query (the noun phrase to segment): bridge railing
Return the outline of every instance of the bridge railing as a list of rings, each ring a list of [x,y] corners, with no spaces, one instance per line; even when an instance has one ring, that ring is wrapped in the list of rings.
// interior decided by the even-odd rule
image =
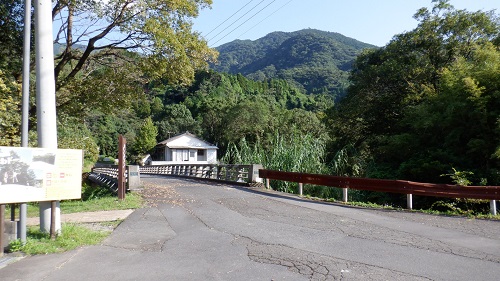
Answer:
[[[258,170],[263,166],[254,164],[246,165],[234,165],[212,164],[173,164],[169,165],[158,165],[142,166],[139,168],[141,174],[171,175],[178,176],[208,179],[232,182],[243,183],[247,184],[252,183],[261,182],[260,178],[258,178]]]
[[[259,177],[266,179],[266,187],[269,188],[269,180],[280,180],[284,181],[295,182],[299,184],[299,194],[303,196],[303,184],[309,184],[333,187],[343,188],[343,201],[347,203],[347,193],[349,188],[353,189],[394,193],[407,194],[407,208],[412,210],[412,195],[454,198],[461,198],[482,199],[491,200],[490,206],[492,214],[496,215],[496,204],[495,200],[500,200],[500,186],[465,186],[441,184],[422,183],[400,180],[390,180],[343,177],[327,175],[288,172],[259,169]]]
[[[102,165],[97,167],[92,168],[91,172],[89,174],[88,178],[92,181],[99,184],[103,185],[109,188],[113,193],[117,193],[118,189],[118,165]],[[125,174],[126,182],[128,177],[128,165]]]

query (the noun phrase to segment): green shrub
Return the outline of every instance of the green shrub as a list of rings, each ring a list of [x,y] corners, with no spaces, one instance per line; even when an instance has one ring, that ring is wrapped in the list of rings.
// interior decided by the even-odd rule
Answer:
[[[82,196],[81,200],[85,201],[106,197],[114,196],[114,195],[109,188],[102,187],[98,185],[87,182],[82,183]]]
[[[97,159],[97,162],[105,164],[109,164],[114,165],[115,163],[115,158],[114,158],[110,156],[103,155],[99,155]]]

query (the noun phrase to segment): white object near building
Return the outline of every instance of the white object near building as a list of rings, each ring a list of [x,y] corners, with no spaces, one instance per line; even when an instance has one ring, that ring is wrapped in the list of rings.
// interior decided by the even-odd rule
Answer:
[[[188,132],[186,132],[163,141],[157,144],[156,151],[153,156],[152,165],[184,164],[217,164],[217,147],[205,141],[198,138],[194,135]]]

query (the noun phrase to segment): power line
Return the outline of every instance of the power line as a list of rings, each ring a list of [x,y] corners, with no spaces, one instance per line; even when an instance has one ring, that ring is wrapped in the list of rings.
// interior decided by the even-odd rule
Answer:
[[[266,0],[263,0],[261,1],[240,17],[234,21],[227,27],[213,37],[207,40],[208,41],[210,41],[214,39],[219,35],[225,31],[234,24],[249,13],[253,10],[263,2]]]
[[[294,0],[289,0],[289,1],[280,7],[269,15],[253,26],[237,37],[240,38],[248,32],[273,15],[279,11],[291,2]]]
[[[224,36],[214,43],[213,42],[212,46],[214,45],[229,35],[244,24],[261,12],[277,0],[273,0],[273,1],[264,7],[260,10],[245,21],[232,30]]]
[[[251,0],[248,2],[242,7],[221,23],[216,27],[206,34],[205,36],[207,36],[217,29],[222,25],[225,23],[239,12],[247,6],[252,2],[255,0]]]

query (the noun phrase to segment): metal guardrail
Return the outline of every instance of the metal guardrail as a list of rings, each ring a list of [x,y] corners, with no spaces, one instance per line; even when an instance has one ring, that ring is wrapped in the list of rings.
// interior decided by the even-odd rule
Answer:
[[[88,178],[92,181],[101,185],[103,185],[110,189],[114,193],[118,192],[118,165],[108,165],[105,167],[94,167],[89,174]],[[126,177],[129,173],[124,173]]]
[[[194,178],[199,178],[237,183],[248,184],[262,182],[258,177],[258,169],[262,168],[262,165],[251,164],[249,165],[228,165],[206,164],[187,164],[183,165],[175,164],[170,165],[161,165],[139,166],[135,166],[137,170],[131,170],[136,172],[130,173],[131,166],[127,166],[126,179],[128,185],[137,178],[140,178],[140,174],[170,175]],[[102,165],[93,168],[88,177],[92,181],[105,186],[109,188],[116,193],[118,189],[118,165]]]
[[[249,183],[256,182],[255,176],[257,175],[257,170],[263,166],[259,165],[230,165],[208,164],[187,164],[183,165],[175,164],[170,165],[162,165],[140,166],[140,173],[143,174],[170,175],[188,177],[208,179],[242,183]]]
[[[105,175],[91,172],[88,176],[88,179],[95,183],[100,184],[98,185],[103,185],[110,189],[113,193],[117,193],[118,186],[118,182],[117,178],[115,178]]]
[[[492,200],[491,209],[496,211],[495,200],[500,200],[500,186],[466,186],[439,184],[423,183],[399,180],[389,180],[343,177],[327,175],[288,172],[259,169],[259,176],[266,179],[266,187],[269,188],[269,180],[279,180],[299,183],[299,192],[302,196],[302,184],[310,184],[342,188],[344,189],[344,196],[343,200],[347,203],[347,188],[372,191],[407,194],[408,204],[410,210],[412,206],[411,200],[413,195],[454,198],[463,198]]]

